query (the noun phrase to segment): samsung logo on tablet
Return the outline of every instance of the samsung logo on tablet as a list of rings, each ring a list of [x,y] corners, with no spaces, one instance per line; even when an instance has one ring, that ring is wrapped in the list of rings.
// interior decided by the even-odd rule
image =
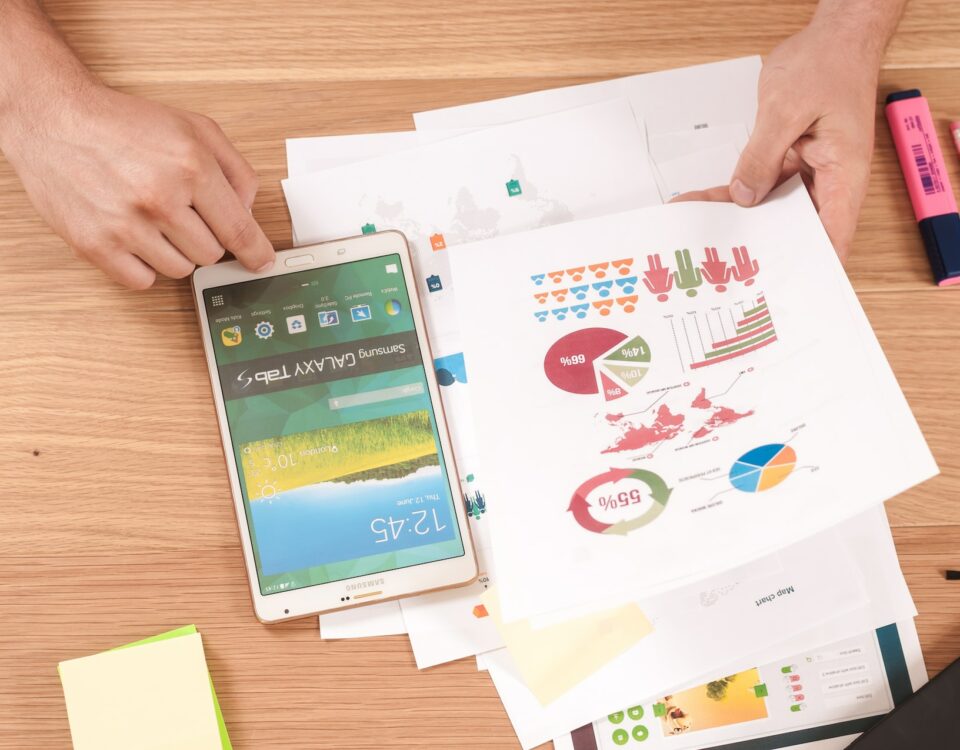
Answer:
[[[375,587],[376,586],[380,586],[384,584],[384,578],[378,578],[351,584],[346,584],[346,591],[354,591],[358,589]]]

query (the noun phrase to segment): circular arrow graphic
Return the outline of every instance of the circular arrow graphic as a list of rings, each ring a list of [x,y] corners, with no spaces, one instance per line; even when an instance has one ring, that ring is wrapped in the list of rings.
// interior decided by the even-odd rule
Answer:
[[[612,468],[585,481],[575,490],[567,510],[572,513],[576,522],[588,531],[596,533],[623,535],[649,524],[659,516],[665,508],[672,491],[660,476],[649,470],[628,468]],[[588,500],[591,493],[607,484],[614,485],[626,480],[631,480],[645,484],[653,503],[649,508],[638,516],[611,523],[604,522],[595,517],[591,511],[592,506]],[[635,492],[619,491],[614,487],[614,494],[609,497],[610,507],[626,507],[639,501],[641,496]]]

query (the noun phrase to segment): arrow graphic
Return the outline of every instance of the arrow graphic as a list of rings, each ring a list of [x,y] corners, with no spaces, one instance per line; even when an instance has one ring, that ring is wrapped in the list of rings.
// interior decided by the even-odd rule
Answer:
[[[590,512],[590,504],[587,502],[585,494],[581,494],[579,489],[573,496],[567,510],[572,512],[575,520],[586,530],[597,533],[603,533],[609,529],[612,525],[601,522],[594,518]]]
[[[650,523],[658,517],[666,507],[664,503],[655,502],[645,513],[636,518],[617,522],[606,529],[603,533],[607,534],[622,535],[624,536],[631,531],[635,530]]]
[[[664,511],[672,490],[660,476],[646,469],[620,468],[611,467],[608,471],[588,479],[575,490],[567,510],[571,512],[577,523],[586,530],[596,533],[624,535],[653,521]],[[620,521],[614,524],[605,523],[593,517],[590,504],[586,499],[592,491],[606,484],[615,484],[625,479],[632,479],[646,484],[650,491],[650,497],[654,501],[653,506],[636,518]]]
[[[665,481],[658,475],[651,471],[643,469],[631,469],[627,475],[632,478],[643,482],[649,486],[651,493],[651,498],[660,505],[666,505],[673,489],[668,487]]]

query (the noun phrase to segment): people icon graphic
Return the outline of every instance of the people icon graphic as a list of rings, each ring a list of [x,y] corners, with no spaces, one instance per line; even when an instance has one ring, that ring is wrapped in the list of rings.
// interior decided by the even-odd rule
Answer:
[[[675,251],[675,256],[678,268],[674,273],[675,284],[678,289],[685,289],[687,297],[693,297],[697,295],[697,289],[703,282],[703,277],[699,268],[693,263],[690,251],[686,249]]]
[[[672,288],[673,284],[673,276],[669,268],[664,268],[659,254],[647,255],[648,270],[643,273],[644,277],[643,282],[645,286],[652,294],[656,294],[658,301],[665,302],[668,298],[668,294]]]
[[[733,247],[734,258],[736,265],[732,270],[733,276],[737,281],[744,283],[745,287],[753,284],[755,280],[753,277],[759,272],[759,265],[757,261],[750,259],[749,252],[745,246]]]
[[[705,252],[706,258],[701,264],[704,279],[710,284],[714,286],[717,292],[725,292],[734,269],[728,268],[728,264],[724,261],[719,260],[718,252],[716,247],[705,247]]]

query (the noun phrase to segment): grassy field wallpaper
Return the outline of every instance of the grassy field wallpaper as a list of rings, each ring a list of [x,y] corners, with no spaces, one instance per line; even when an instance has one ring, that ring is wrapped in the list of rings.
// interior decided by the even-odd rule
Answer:
[[[357,481],[367,479],[388,479],[406,476],[421,467],[439,464],[429,412],[422,410],[403,414],[248,443],[240,446],[240,457],[250,500],[268,498],[285,491],[326,481]]]

